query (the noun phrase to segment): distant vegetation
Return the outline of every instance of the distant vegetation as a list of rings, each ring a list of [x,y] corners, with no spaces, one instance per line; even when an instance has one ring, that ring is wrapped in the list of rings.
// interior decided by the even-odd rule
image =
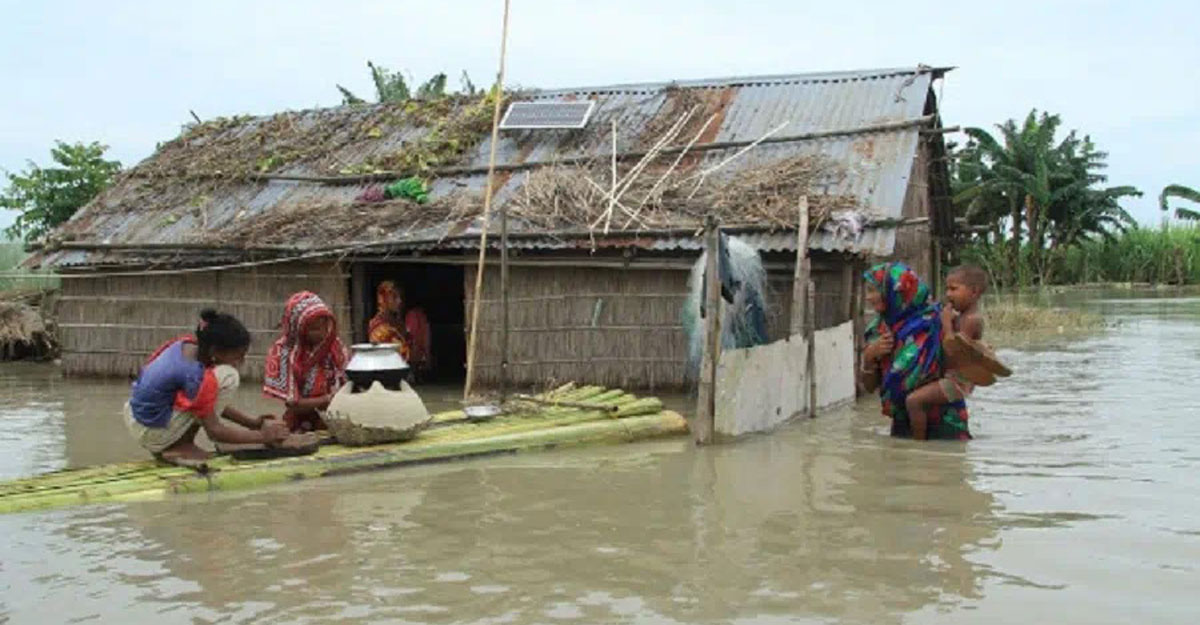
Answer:
[[[963,146],[950,146],[953,198],[957,217],[966,224],[969,235],[956,260],[978,264],[988,271],[996,285],[1009,288],[1043,285],[1107,282],[1141,282],[1161,284],[1200,284],[1200,211],[1176,206],[1172,223],[1169,204],[1171,198],[1200,203],[1200,192],[1182,185],[1171,185],[1160,191],[1159,202],[1163,217],[1161,227],[1147,227],[1137,224],[1122,205],[1123,200],[1143,194],[1132,186],[1106,186],[1106,155],[1088,137],[1073,130],[1064,134],[1059,116],[1033,110],[1022,121],[1010,120],[996,126],[996,135],[979,128],[967,128],[968,142]]]
[[[1164,188],[1160,195],[1160,207],[1163,212],[1164,224],[1168,218],[1169,210],[1169,198],[1175,197],[1187,200],[1194,203],[1200,204],[1200,192],[1186,186],[1176,184],[1172,184]],[[1200,212],[1189,208],[1179,207],[1176,211],[1175,215],[1177,219],[1188,221],[1200,221]]]
[[[24,292],[58,288],[59,280],[51,275],[29,279],[0,277],[0,300],[5,293]],[[39,274],[19,269],[18,265],[26,256],[22,243],[6,241],[0,236],[0,274],[18,273],[24,276],[39,276]]]
[[[1032,110],[1021,123],[1011,119],[997,126],[997,137],[981,128],[967,128],[968,143],[960,148],[951,147],[952,189],[956,212],[966,223],[971,233],[963,259],[983,263],[997,284],[1008,287],[1051,283],[1068,277],[1057,273],[1069,251],[1116,237],[1136,224],[1119,202],[1142,193],[1132,186],[1104,186],[1107,154],[1099,150],[1089,137],[1073,130],[1060,137],[1061,117]]]
[[[1105,326],[1103,318],[1092,312],[1075,309],[1055,307],[1015,301],[1006,297],[989,297],[983,309],[986,321],[985,342],[996,347],[1009,347],[1061,336],[1076,337],[1101,329]]]
[[[11,209],[20,213],[12,225],[4,231],[9,237],[30,241],[38,239],[71,217],[80,208],[109,186],[121,167],[121,163],[102,158],[108,147],[95,142],[68,144],[57,140],[55,146],[51,150],[52,166],[42,167],[31,161],[27,170],[20,173],[7,173],[7,186],[0,194],[0,209]]]

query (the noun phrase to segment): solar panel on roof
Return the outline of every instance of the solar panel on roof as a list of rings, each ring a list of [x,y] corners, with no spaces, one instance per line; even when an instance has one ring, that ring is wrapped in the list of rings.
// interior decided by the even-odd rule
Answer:
[[[515,102],[510,105],[500,124],[501,129],[560,129],[564,128],[577,129],[585,126],[594,106],[594,101],[564,102]]]

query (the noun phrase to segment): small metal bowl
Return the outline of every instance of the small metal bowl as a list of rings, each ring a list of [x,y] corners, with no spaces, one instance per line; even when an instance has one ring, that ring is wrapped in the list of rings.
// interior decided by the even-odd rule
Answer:
[[[492,404],[485,404],[483,405],[476,405],[464,407],[463,411],[469,421],[477,422],[489,420],[501,414],[501,410],[499,406]]]

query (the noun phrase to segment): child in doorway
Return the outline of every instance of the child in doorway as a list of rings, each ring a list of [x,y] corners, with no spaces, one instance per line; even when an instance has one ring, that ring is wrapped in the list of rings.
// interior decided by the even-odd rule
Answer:
[[[266,361],[263,391],[265,395],[284,401],[286,409],[282,417],[291,431],[309,431],[326,428],[318,412],[327,408],[333,396],[344,382],[345,370],[348,358],[346,348],[338,336],[335,315],[319,296],[312,292],[304,291],[293,294],[286,303],[281,326],[281,333],[270,349]]]
[[[208,459],[210,454],[196,445],[194,439],[201,426],[214,442],[240,444],[276,444],[286,439],[288,432],[284,424],[266,415],[253,418],[235,408],[231,402],[240,380],[236,367],[243,363],[250,341],[250,335],[242,323],[233,316],[208,309],[201,312],[195,333],[168,341],[149,358],[132,387],[130,399],[125,406],[126,426],[135,439],[158,459],[174,464],[194,464]],[[230,427],[222,421],[222,416],[248,429]]]
[[[981,341],[984,324],[978,308],[979,299],[987,289],[987,275],[981,268],[971,265],[964,265],[952,270],[946,277],[946,303],[942,305],[939,315],[943,347],[959,333],[974,341]],[[916,389],[906,399],[907,409],[911,420],[913,437],[920,440],[926,438],[929,415],[941,410],[943,406],[964,402],[974,389],[974,384],[956,369],[947,369],[942,377]]]

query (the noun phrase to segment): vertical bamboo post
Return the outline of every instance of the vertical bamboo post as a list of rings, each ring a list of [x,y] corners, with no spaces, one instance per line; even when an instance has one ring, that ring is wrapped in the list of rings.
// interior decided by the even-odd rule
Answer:
[[[807,283],[806,293],[807,297],[807,307],[805,321],[805,337],[807,348],[806,366],[808,381],[809,417],[815,419],[817,412],[817,377],[815,369],[815,328],[816,324],[815,303],[815,283],[810,279]]]
[[[509,356],[510,326],[509,291],[510,287],[509,270],[508,225],[508,210],[507,203],[500,206],[500,227],[501,231],[500,254],[501,324],[499,385],[500,401],[502,405],[506,402],[509,388]]]
[[[360,343],[367,341],[366,326],[368,318],[366,312],[369,301],[366,295],[366,275],[365,268],[361,263],[355,262],[351,264],[350,292],[351,309],[351,337],[353,342]]]
[[[719,231],[715,218],[710,215],[706,218],[705,233],[705,249],[706,259],[704,281],[705,286],[704,309],[704,348],[700,372],[696,416],[693,432],[696,444],[707,444],[712,442],[715,425],[715,405],[717,364],[720,356],[720,309],[721,305],[719,267]]]
[[[859,277],[864,270],[864,263],[857,257],[852,259],[853,272],[855,279],[852,301],[852,311],[854,351],[854,366],[857,371],[863,347],[865,330],[863,317],[864,283]],[[856,382],[856,397],[861,391],[860,385]],[[859,378],[856,372],[855,379]]]
[[[793,276],[792,308],[790,322],[791,336],[802,335],[806,343],[806,370],[805,375],[807,379],[810,417],[815,415],[816,398],[815,393],[816,378],[814,368],[815,353],[814,336],[815,305],[814,290],[811,279],[811,261],[808,251],[809,209],[807,195],[801,195],[799,202],[799,220],[796,263]]]
[[[845,256],[843,259],[842,271],[843,269],[843,281],[841,293],[842,300],[842,322],[853,320],[854,307],[853,301],[854,279],[854,261],[853,257]]]
[[[479,255],[470,320],[471,324],[467,352],[467,368],[464,389],[464,400],[470,396],[474,379],[477,334],[479,322],[479,312],[482,284],[484,274],[491,203],[494,189],[494,170],[498,138],[498,125],[500,120],[501,104],[504,98],[503,83],[504,77],[510,0],[505,0],[504,5],[499,65],[496,84],[492,96],[495,100],[493,114],[488,171],[483,213]]]
[[[809,213],[807,195],[802,195],[799,201],[799,219],[796,264],[794,268],[792,298],[791,303],[790,334],[794,335],[802,333],[804,327],[805,311],[808,304],[805,289],[809,281],[810,267],[808,253],[808,235]]]

